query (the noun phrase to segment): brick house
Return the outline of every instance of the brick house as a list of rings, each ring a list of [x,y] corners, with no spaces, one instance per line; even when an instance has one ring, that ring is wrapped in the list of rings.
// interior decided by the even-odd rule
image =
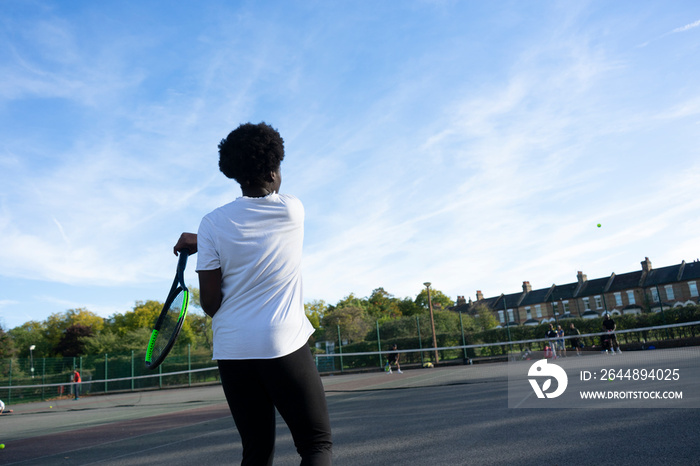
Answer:
[[[654,269],[648,257],[641,262],[642,270],[589,280],[583,272],[577,272],[577,282],[533,290],[530,282],[524,280],[521,292],[485,298],[481,291],[477,291],[476,301],[466,301],[463,296],[459,296],[456,304],[450,310],[474,315],[485,307],[491,310],[497,317],[501,325],[536,325],[561,319],[572,318],[597,318],[606,313],[613,315],[638,314],[646,310],[657,312],[664,309],[692,304],[698,304],[700,284],[700,260]]]

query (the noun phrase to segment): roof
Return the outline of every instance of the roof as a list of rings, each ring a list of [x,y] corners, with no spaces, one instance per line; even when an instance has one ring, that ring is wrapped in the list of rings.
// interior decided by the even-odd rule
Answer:
[[[580,313],[578,298],[601,295],[608,293],[644,288],[652,288],[658,285],[664,285],[695,280],[700,280],[700,259],[688,263],[684,261],[680,264],[652,269],[647,272],[640,270],[618,275],[614,273],[607,277],[585,280],[582,284],[578,281],[561,285],[556,285],[527,292],[522,291],[505,295],[495,296],[448,308],[456,312],[467,312],[473,315],[475,306],[485,306],[494,311],[569,300],[573,301],[572,307],[568,312]],[[640,308],[639,303],[625,307],[624,309]],[[652,265],[648,260],[643,263],[643,267]],[[700,298],[690,298],[694,301],[700,301]],[[585,314],[597,314],[594,310]],[[609,306],[605,303],[606,311]]]
[[[639,287],[644,271],[637,271],[618,275],[616,273],[613,280],[608,292],[622,291]]]
[[[578,285],[577,281],[569,284],[561,285],[556,285],[550,297],[550,301],[566,300],[574,298],[574,294]]]
[[[540,304],[548,301],[548,295],[551,289],[551,287],[547,288],[529,291],[520,303],[520,307],[521,306],[536,304]]]
[[[523,296],[523,292],[518,292],[520,293],[515,293],[506,295],[502,295],[495,298],[493,305],[493,309],[497,309],[512,308],[520,306],[520,301]],[[504,303],[504,298],[505,300],[505,306]]]
[[[642,286],[647,287],[677,282],[680,270],[682,264],[678,264],[673,266],[663,267],[649,271]]]
[[[605,289],[610,277],[604,277],[606,278],[601,278],[590,280],[585,281],[578,293],[578,296],[584,296],[599,295],[604,293]]]
[[[681,281],[685,281],[697,279],[700,279],[700,261],[693,261],[695,262],[685,263],[682,274]]]

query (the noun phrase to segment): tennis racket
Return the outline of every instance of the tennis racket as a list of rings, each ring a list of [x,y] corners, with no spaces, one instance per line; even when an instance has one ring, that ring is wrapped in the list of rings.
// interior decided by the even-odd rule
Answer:
[[[161,364],[168,354],[176,340],[186,317],[189,303],[189,291],[184,282],[184,273],[189,253],[187,249],[180,250],[175,278],[162,310],[153,328],[146,352],[145,362],[147,369],[155,369]]]

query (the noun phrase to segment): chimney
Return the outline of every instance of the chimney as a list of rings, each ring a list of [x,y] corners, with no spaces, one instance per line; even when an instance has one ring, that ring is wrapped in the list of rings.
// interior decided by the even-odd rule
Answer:
[[[466,300],[464,296],[459,296],[457,297],[457,301],[456,305],[458,306],[467,304],[466,303]]]
[[[649,272],[652,270],[652,266],[651,262],[648,257],[645,257],[645,260],[641,262],[642,268],[643,271],[648,273]]]
[[[481,290],[477,290],[476,295],[477,301],[483,300],[484,298]]]
[[[583,274],[583,272],[582,271],[578,271],[577,274],[577,278],[579,285],[587,281],[587,275]]]
[[[529,281],[524,281],[522,286],[523,290],[524,293],[528,293],[532,291],[532,289],[531,285]]]

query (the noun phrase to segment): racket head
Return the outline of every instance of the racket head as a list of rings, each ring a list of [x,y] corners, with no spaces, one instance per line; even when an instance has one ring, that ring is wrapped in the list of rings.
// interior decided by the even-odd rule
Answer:
[[[182,327],[188,311],[190,294],[184,282],[184,271],[186,267],[189,250],[181,250],[175,277],[167,298],[153,328],[146,351],[145,364],[148,369],[155,369],[162,363],[172,348]]]

